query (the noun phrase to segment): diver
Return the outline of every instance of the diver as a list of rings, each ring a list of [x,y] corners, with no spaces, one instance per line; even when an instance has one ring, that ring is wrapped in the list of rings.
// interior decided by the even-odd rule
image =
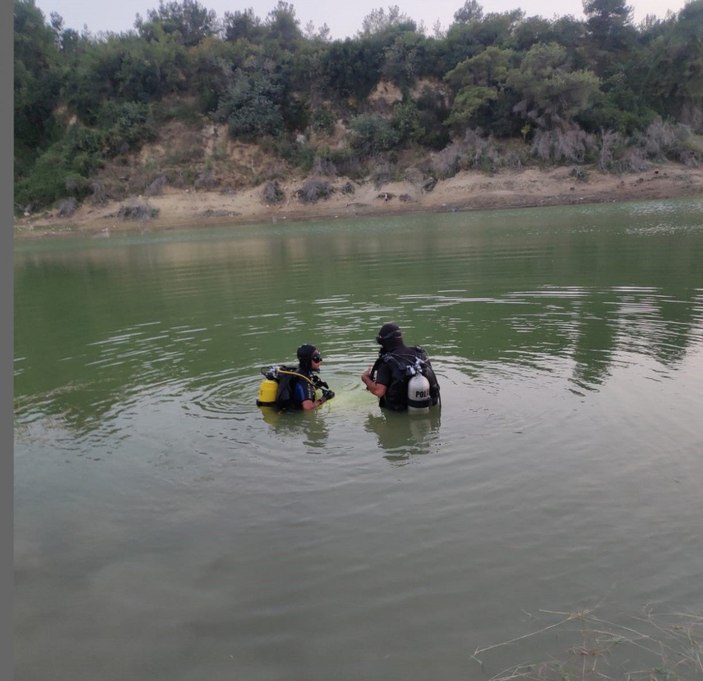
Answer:
[[[261,383],[257,406],[275,406],[280,410],[310,410],[315,409],[334,397],[335,393],[330,389],[326,382],[322,381],[318,375],[323,359],[317,347],[308,343],[297,348],[298,367],[290,367],[282,365],[261,370],[266,379]]]
[[[379,406],[394,411],[418,411],[427,412],[431,406],[440,405],[440,388],[426,351],[420,346],[407,347],[404,343],[401,330],[397,324],[390,322],[382,326],[376,338],[377,343],[382,346],[375,364],[362,373],[361,380],[372,394],[379,398]]]

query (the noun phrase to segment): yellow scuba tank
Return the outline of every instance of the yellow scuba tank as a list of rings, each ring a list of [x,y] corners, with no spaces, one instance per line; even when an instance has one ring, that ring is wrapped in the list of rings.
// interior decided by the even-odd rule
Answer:
[[[266,378],[260,382],[258,397],[256,401],[257,406],[275,406],[278,387],[278,382],[272,379]]]
[[[256,401],[256,406],[276,406],[278,390],[278,365],[261,368],[261,373],[264,377],[260,384],[259,388],[258,397]]]

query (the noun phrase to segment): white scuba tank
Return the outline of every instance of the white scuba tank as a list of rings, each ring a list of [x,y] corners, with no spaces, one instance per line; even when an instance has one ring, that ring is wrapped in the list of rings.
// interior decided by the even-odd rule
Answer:
[[[431,405],[430,388],[430,384],[427,378],[423,376],[419,369],[416,369],[414,374],[409,379],[407,388],[408,392],[408,412],[428,412]]]

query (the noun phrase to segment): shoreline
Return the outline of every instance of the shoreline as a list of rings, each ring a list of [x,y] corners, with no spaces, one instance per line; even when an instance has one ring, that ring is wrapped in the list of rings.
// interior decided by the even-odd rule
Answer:
[[[398,216],[403,214],[508,209],[693,197],[703,193],[703,168],[691,168],[678,164],[653,164],[645,171],[620,175],[609,174],[580,166],[578,175],[571,167],[557,167],[544,170],[531,168],[487,174],[477,171],[465,171],[440,182],[429,192],[408,181],[387,183],[379,188],[370,183],[355,185],[354,193],[348,194],[335,190],[329,198],[305,204],[294,197],[305,178],[280,183],[287,199],[279,204],[268,205],[262,202],[262,186],[237,192],[178,190],[167,187],[161,195],[132,198],[159,212],[154,218],[126,219],[119,216],[120,208],[130,201],[111,201],[101,206],[81,205],[71,217],[61,217],[55,209],[15,219],[14,239],[31,239],[83,235],[87,236],[225,225],[263,224],[273,222],[366,217]],[[341,187],[347,180],[338,178],[329,184]]]

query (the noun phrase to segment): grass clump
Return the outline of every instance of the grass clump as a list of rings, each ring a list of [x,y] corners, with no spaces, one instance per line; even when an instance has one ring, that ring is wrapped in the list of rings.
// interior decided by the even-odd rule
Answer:
[[[558,634],[560,639],[566,638],[570,644],[562,655],[512,665],[490,676],[490,681],[513,681],[517,679],[537,681],[686,681],[703,678],[703,616],[689,613],[657,614],[646,608],[641,615],[626,618],[623,622],[607,620],[596,615],[596,608],[573,612],[540,611],[541,616],[558,617],[557,621],[525,634],[503,642],[476,649],[472,657],[486,671],[492,659],[505,660],[510,648],[516,649],[530,639]]]

